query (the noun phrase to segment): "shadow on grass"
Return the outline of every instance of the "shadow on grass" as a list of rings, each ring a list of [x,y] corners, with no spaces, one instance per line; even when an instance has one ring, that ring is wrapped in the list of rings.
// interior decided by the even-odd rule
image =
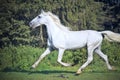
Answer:
[[[2,72],[15,72],[28,73],[29,75],[32,74],[47,74],[45,75],[50,74],[54,74],[59,73],[63,74],[64,73],[75,74],[75,71],[72,71],[68,70],[70,71],[60,70],[47,70],[35,71],[34,69],[30,70],[23,70],[17,69],[19,70],[9,68],[5,68]],[[89,72],[84,71],[82,72],[89,73],[112,73],[110,72],[115,73],[120,73],[120,71],[115,71],[117,70],[113,71],[87,71]]]
[[[51,74],[52,72],[52,74],[61,73],[76,73],[72,71],[66,71],[54,70],[44,70],[42,71],[32,71],[28,74],[34,74],[32,73],[36,74],[35,73],[47,74]]]
[[[31,70],[18,70],[9,68],[5,68],[2,72],[18,72],[32,74],[39,74],[37,73],[44,74],[49,74],[53,73],[51,74],[62,73],[72,73],[70,74],[76,73],[74,71],[70,71],[58,70],[43,70],[39,71]]]

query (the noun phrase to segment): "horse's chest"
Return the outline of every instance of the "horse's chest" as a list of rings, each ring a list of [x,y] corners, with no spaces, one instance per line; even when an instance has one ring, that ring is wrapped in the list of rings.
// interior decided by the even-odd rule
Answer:
[[[55,48],[65,48],[65,39],[63,39],[58,36],[59,37],[53,38],[48,39],[48,45]]]
[[[61,39],[56,39],[54,40],[53,41],[53,46],[56,48],[65,48],[65,41]]]

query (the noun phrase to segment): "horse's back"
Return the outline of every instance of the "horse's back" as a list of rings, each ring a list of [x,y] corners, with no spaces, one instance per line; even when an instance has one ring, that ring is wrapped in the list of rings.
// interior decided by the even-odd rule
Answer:
[[[72,48],[70,49],[75,48],[80,48],[85,46],[86,45],[94,43],[100,41],[102,41],[102,38],[100,33],[96,31],[92,30],[85,30],[81,31],[70,31],[66,37],[66,47],[68,48]]]
[[[70,47],[70,49],[74,48],[78,48],[83,47],[86,45],[87,39],[87,33],[83,31],[72,31],[68,32],[68,34],[66,36],[66,46],[69,50]]]

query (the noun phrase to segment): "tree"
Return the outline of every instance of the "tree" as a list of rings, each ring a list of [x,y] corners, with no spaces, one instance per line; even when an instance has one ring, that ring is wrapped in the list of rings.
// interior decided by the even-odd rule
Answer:
[[[105,19],[103,23],[103,25],[105,28],[105,30],[111,30],[115,32],[119,32],[120,34],[120,0],[96,0],[96,1],[104,3],[103,8],[102,6],[104,13],[105,11]]]
[[[119,24],[120,18],[120,12],[119,10],[120,6],[114,1],[118,1],[116,0],[81,0],[2,0],[4,1],[0,1],[0,17],[1,15],[0,22],[0,45],[10,45],[8,44],[17,45],[23,45],[21,44],[28,45],[38,46],[43,45],[43,46],[47,43],[44,43],[47,37],[46,30],[46,29],[44,26],[35,30],[30,30],[29,25],[28,25],[31,20],[40,13],[41,9],[45,10],[46,11],[50,11],[56,15],[58,15],[60,19],[62,24],[69,27],[73,30],[87,30],[85,29],[100,30],[109,29],[115,31],[115,32],[119,32],[120,30],[119,25],[120,27],[120,22]]]
[[[29,27],[25,25],[25,24],[24,20],[23,22],[24,16],[20,17],[21,14],[17,15],[18,14],[20,10],[18,6],[20,5],[16,4],[16,0],[11,0],[13,1],[9,0],[3,0],[5,1],[1,1],[0,5],[1,3],[0,17],[1,15],[0,22],[0,37],[1,37],[0,41],[1,45],[0,43],[1,46],[5,45],[14,44],[14,45],[23,44],[29,43],[30,39],[29,41],[29,36],[30,30],[29,32]]]

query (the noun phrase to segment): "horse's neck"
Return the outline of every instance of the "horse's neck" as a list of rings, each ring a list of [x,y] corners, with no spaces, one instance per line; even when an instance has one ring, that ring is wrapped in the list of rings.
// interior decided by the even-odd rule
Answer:
[[[59,29],[57,25],[52,22],[51,22],[45,26],[47,26],[47,31],[49,39],[50,38],[54,38],[55,35],[57,34],[57,35],[61,34],[62,30],[60,28]]]

